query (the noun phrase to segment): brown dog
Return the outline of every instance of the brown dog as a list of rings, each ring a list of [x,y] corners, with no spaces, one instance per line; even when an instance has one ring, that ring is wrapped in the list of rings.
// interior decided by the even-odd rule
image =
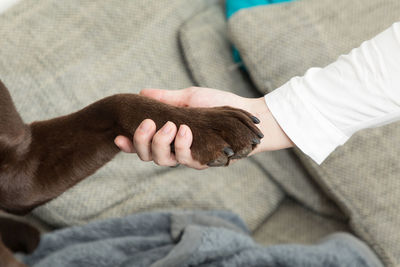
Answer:
[[[259,142],[263,135],[254,124],[259,122],[257,118],[242,110],[227,107],[205,108],[181,108],[168,105],[134,94],[121,94],[108,97],[98,101],[75,113],[50,120],[25,124],[16,110],[7,88],[0,81],[0,209],[13,214],[26,214],[34,208],[58,196],[72,186],[93,173],[113,158],[119,151],[113,141],[118,134],[132,138],[134,131],[144,119],[149,118],[155,121],[158,129],[169,120],[178,125],[187,124],[193,132],[193,141],[191,149],[193,158],[204,164],[211,166],[220,166],[229,164],[229,159],[246,157]],[[39,232],[31,226],[9,219],[2,218],[0,222],[0,266],[25,266],[14,259],[12,252],[20,251],[28,253],[35,249],[39,241]]]

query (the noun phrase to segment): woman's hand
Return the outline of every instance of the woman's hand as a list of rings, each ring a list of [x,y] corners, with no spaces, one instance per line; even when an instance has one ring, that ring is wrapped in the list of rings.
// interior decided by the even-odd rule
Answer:
[[[259,127],[264,136],[261,142],[251,154],[266,151],[277,150],[294,146],[293,144],[277,123],[270,112],[265,102],[263,97],[254,99],[241,97],[231,93],[214,89],[206,88],[192,87],[186,89],[173,91],[157,89],[145,89],[140,92],[141,95],[149,97],[171,105],[186,107],[204,107],[229,106],[245,110],[257,117],[260,121]],[[133,142],[124,136],[118,136],[115,140],[115,144],[123,151],[129,153],[137,153],[140,158],[144,161],[153,161],[157,164],[163,166],[174,166],[178,164],[182,164],[197,169],[203,169],[208,167],[192,159],[190,148],[192,141],[192,134],[190,128],[185,125],[180,125],[178,130],[176,125],[171,122],[167,122],[160,130],[156,132],[156,125],[151,119],[145,119],[136,130],[133,138]],[[175,153],[171,152],[170,144],[174,141]]]

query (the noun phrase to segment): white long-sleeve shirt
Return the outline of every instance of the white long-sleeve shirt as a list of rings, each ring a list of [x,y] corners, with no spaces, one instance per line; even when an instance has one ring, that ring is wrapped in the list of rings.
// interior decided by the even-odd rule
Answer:
[[[357,131],[367,128],[376,127],[400,120],[400,21],[372,39],[363,43],[360,47],[352,50],[348,55],[340,56],[337,61],[323,68],[310,68],[303,77],[295,77],[285,84],[265,96],[266,103],[272,114],[284,131],[297,147],[319,164],[323,162],[335,148],[343,144]]]
[[[16,3],[21,0],[0,0],[0,14],[7,10],[8,9],[12,6],[16,4]]]

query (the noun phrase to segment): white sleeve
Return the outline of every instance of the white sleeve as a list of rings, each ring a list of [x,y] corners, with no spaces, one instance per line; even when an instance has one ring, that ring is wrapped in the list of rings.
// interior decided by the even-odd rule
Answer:
[[[0,0],[0,14],[4,12],[12,6],[16,4],[16,3],[20,1],[21,0]]]
[[[400,119],[400,21],[372,39],[363,43],[360,47],[352,50],[348,55],[342,56],[335,62],[324,68],[310,68],[303,77],[295,77],[281,87],[265,96],[266,103],[272,114],[284,131],[297,147],[319,164],[337,147],[345,143],[356,131],[367,128],[376,127],[393,122]]]

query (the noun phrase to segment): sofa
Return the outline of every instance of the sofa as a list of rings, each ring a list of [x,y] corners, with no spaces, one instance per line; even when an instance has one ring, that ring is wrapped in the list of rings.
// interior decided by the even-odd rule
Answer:
[[[294,76],[303,74],[309,67],[323,67],[388,27],[399,18],[400,2],[395,0],[356,0],[352,1],[304,0],[240,10],[226,21],[223,1],[213,0],[115,0],[111,1],[85,0],[58,1],[54,0],[23,0],[0,16],[0,77],[10,90],[18,110],[26,122],[46,119],[75,111],[102,97],[117,93],[137,93],[144,88],[179,89],[194,86],[217,88],[247,97],[259,97],[277,88]],[[256,241],[261,244],[312,243],[333,232],[342,231],[351,232],[367,243],[387,266],[400,266],[400,168],[398,163],[400,128],[398,122],[384,127],[364,130],[354,135],[344,146],[340,147],[322,164],[318,165],[296,148],[264,153],[247,158],[225,168],[211,168],[204,171],[197,171],[180,166],[176,168],[160,167],[150,162],[141,162],[135,155],[121,154],[93,175],[50,202],[34,210],[30,218],[51,229],[83,224],[100,219],[125,216],[137,212],[163,210],[227,210],[238,214],[246,223]],[[245,65],[236,64],[232,58],[232,44],[237,48]]]

